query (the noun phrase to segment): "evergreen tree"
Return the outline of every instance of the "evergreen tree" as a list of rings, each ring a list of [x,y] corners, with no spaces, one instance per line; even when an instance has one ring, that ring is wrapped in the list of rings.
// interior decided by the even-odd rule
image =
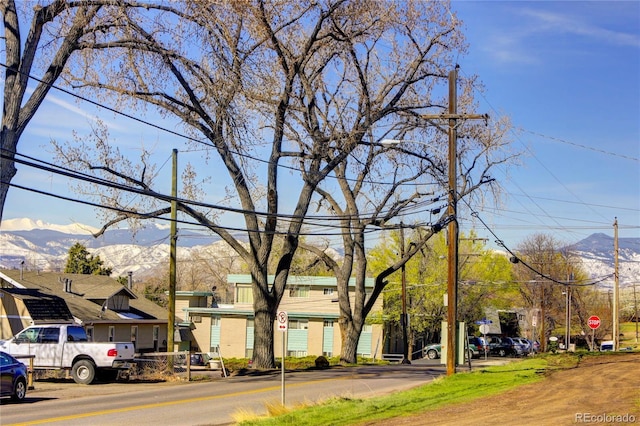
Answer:
[[[87,274],[102,275],[111,275],[113,269],[109,268],[103,267],[103,262],[99,256],[94,256],[89,253],[86,247],[79,243],[75,243],[69,250],[69,257],[68,257],[65,269],[65,273]]]

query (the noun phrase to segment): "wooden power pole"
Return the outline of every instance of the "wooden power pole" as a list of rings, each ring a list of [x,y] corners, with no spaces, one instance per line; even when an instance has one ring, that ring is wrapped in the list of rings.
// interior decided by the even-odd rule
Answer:
[[[488,115],[470,114],[457,114],[457,80],[458,66],[449,73],[449,101],[448,114],[432,115],[422,115],[421,117],[429,120],[442,119],[447,119],[449,124],[448,181],[448,262],[447,297],[447,330],[446,355],[447,375],[456,374],[456,359],[457,347],[456,340],[457,318],[458,257],[458,240],[457,201],[458,197],[457,184],[457,121],[461,119],[488,119]]]
[[[616,217],[613,224],[614,228],[614,290],[612,315],[613,319],[613,327],[612,332],[613,336],[613,350],[618,352],[619,348],[619,273],[619,263],[618,258],[619,254],[618,235],[618,226],[617,217]]]
[[[173,166],[172,170],[171,209],[170,242],[169,288],[168,301],[168,324],[167,351],[172,352],[176,349],[174,348],[175,322],[175,304],[176,282],[177,233],[177,156],[178,152],[177,149],[173,149],[172,160]]]

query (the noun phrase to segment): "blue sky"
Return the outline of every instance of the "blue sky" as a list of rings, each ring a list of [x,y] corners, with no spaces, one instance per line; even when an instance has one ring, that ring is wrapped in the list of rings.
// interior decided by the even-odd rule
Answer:
[[[505,190],[500,206],[476,207],[481,217],[508,247],[513,248],[533,233],[547,233],[566,243],[576,242],[595,232],[613,235],[614,216],[618,218],[621,237],[640,237],[640,2],[539,2],[453,1],[452,9],[465,24],[465,32],[469,45],[469,55],[459,58],[461,75],[478,75],[486,90],[478,94],[479,112],[492,116],[509,115],[517,131],[513,133],[514,149],[523,153],[520,166],[499,170],[494,174]],[[70,140],[71,129],[86,133],[95,108],[64,99],[54,91],[30,126],[19,146],[20,152],[47,159],[46,148],[50,139]],[[77,222],[99,226],[92,208],[12,189],[5,207],[4,219],[27,217],[57,224]],[[174,137],[101,112],[101,117],[120,138],[123,150],[136,157],[142,145],[148,148],[157,147],[157,161],[162,173],[167,173]],[[66,192],[68,187],[64,179],[21,167],[14,183],[59,193]],[[462,230],[466,232],[473,226],[481,237],[495,239],[481,224],[464,221]],[[194,160],[181,152],[180,163]]]
[[[613,236],[613,218],[618,217],[620,237],[640,237],[640,2],[493,2],[454,2],[452,7],[466,26],[465,33],[470,44],[469,54],[460,60],[461,74],[479,75],[487,90],[478,98],[480,113],[510,116],[516,129],[514,149],[523,153],[522,165],[496,174],[505,189],[502,209],[487,208],[479,214],[508,246],[513,247],[533,232],[548,233],[567,243],[575,242],[595,232],[603,232]],[[477,226],[480,235],[493,238]]]

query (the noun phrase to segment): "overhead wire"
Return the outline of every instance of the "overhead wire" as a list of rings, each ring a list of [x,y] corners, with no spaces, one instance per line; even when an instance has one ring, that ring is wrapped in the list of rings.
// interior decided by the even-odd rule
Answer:
[[[510,183],[513,185],[521,192],[522,196],[527,198],[538,210],[542,215],[534,213],[529,207],[516,198],[516,202],[536,220],[537,226],[542,226],[548,229],[561,230],[578,238],[583,238],[584,235],[577,236],[576,229],[594,229],[592,228],[579,228],[570,226],[560,223],[558,219],[564,219],[551,214],[536,201],[537,199],[555,201],[542,197],[536,197],[529,194],[515,181],[511,178]],[[565,200],[555,200],[559,202],[578,204],[590,210],[600,217],[608,221],[595,207],[617,208],[612,206],[603,206],[598,204],[588,203],[583,200],[566,186],[535,154],[528,145],[523,142],[520,137],[511,130],[515,137],[521,144],[549,174],[552,178],[562,186],[577,202]],[[531,134],[584,149],[587,149],[609,155],[620,157],[634,161],[639,161],[638,158],[616,154],[611,152],[596,149],[588,146],[570,142],[559,138],[552,137],[528,130],[521,129]],[[493,112],[499,113],[482,91],[478,89],[474,83],[473,88],[484,100]],[[551,227],[541,218],[545,217],[554,222],[557,226]],[[627,208],[622,207],[617,210],[639,211],[637,209]],[[510,194],[512,195],[519,196],[519,194]],[[504,173],[500,167],[497,168]],[[577,220],[572,218],[570,219],[573,221]]]
[[[186,140],[204,145],[209,149],[216,149],[216,146],[202,139],[197,138],[175,131],[127,113],[117,109],[90,99],[51,83],[47,83],[41,79],[16,69],[15,72],[20,74],[39,83],[48,85],[49,87],[79,100],[93,105],[111,112],[115,114],[132,120]],[[228,147],[228,152],[255,162],[266,164],[270,164],[270,160],[265,160],[259,157],[250,155],[248,153],[237,151]],[[282,164],[277,164],[277,167],[288,170],[299,172],[298,168]],[[365,181],[374,185],[391,185],[388,182]],[[0,62],[0,67],[9,68],[5,63]]]
[[[23,156],[28,159],[43,162],[39,164],[19,158],[15,158],[16,162],[52,173],[58,174],[88,182],[134,193],[138,195],[151,196],[167,201],[174,200],[187,204],[230,212],[245,214],[246,210],[194,201],[162,194],[150,194],[144,190],[116,183],[45,162],[28,156]],[[16,188],[49,196],[56,198],[100,208],[104,208],[123,214],[134,215],[141,218],[156,219],[169,221],[172,219],[154,216],[150,214],[69,197],[27,187],[14,183],[4,182]],[[330,222],[338,222],[351,217],[331,215],[319,216],[305,216],[306,221],[303,227],[307,228],[311,226],[322,227],[330,229],[341,229],[341,232],[311,232],[301,231],[299,235],[316,236],[338,236],[346,234],[341,225],[331,225]],[[229,231],[250,232],[245,228],[217,225],[215,226]],[[283,220],[301,219],[297,215],[277,214]],[[181,220],[176,222],[196,226],[203,226],[200,222]],[[260,216],[273,216],[268,213],[251,211]],[[413,214],[439,209],[426,209],[414,211]],[[287,235],[288,231],[274,231],[275,234]],[[379,232],[374,229],[365,230],[365,233]],[[429,201],[417,204],[421,206],[428,205]],[[437,201],[440,197],[434,197],[430,202]],[[431,226],[431,222],[423,225]],[[413,226],[420,226],[419,223]],[[314,222],[318,220],[324,222]],[[257,232],[267,232],[258,230]]]
[[[540,271],[532,266],[511,250],[486,223],[480,216],[478,212],[474,210],[468,202],[464,198],[462,200],[472,212],[471,215],[481,222],[487,231],[495,238],[495,242],[504,249],[512,256],[510,260],[513,263],[520,263],[528,269],[544,279],[549,281],[554,284],[577,287],[592,286],[608,279],[614,276],[614,274],[609,274],[598,279],[587,283],[580,283],[580,284],[563,281],[558,280]]]

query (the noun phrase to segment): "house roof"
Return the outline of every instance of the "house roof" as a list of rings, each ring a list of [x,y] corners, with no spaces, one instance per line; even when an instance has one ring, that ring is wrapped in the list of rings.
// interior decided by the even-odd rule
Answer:
[[[44,321],[48,320],[61,321],[73,321],[73,316],[64,300],[56,296],[43,293],[36,289],[29,289],[7,288],[5,289],[0,289],[0,291],[10,294],[15,298],[21,300],[29,311],[31,318],[37,321]]]
[[[107,276],[99,275],[89,275],[48,272],[9,270],[0,270],[0,282],[4,288],[11,287],[25,290],[38,291],[42,295],[54,296],[65,301],[71,314],[83,322],[112,321],[123,321],[123,316],[108,309],[103,311],[102,306],[108,298],[121,295],[129,298],[129,310],[125,316],[128,320],[137,319],[151,320],[156,319],[166,321],[168,317],[168,311],[143,297],[139,297],[131,290],[121,284],[116,280]],[[70,286],[65,291],[65,280],[71,280]]]

